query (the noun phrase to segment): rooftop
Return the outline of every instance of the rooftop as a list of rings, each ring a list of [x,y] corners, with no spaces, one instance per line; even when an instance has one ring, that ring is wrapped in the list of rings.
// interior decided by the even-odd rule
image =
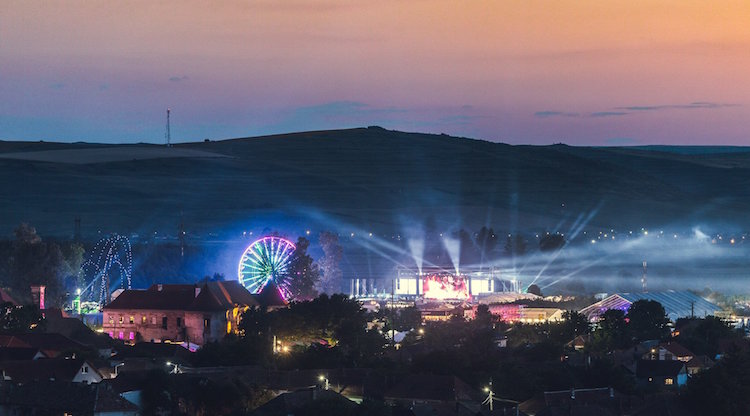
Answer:
[[[183,310],[206,311],[217,311],[230,309],[236,305],[257,306],[258,302],[238,281],[220,281],[218,282],[208,282],[201,285],[152,285],[148,290],[127,290],[123,292],[109,304],[105,306],[105,310]]]
[[[721,310],[720,307],[689,291],[663,291],[659,292],[627,293],[620,293],[614,294],[581,310],[580,313],[584,314],[591,320],[597,320],[606,310],[613,309],[618,309],[626,312],[631,304],[639,300],[650,300],[659,302],[664,308],[668,317],[672,320],[676,320],[677,318],[695,316],[700,317],[712,315]]]

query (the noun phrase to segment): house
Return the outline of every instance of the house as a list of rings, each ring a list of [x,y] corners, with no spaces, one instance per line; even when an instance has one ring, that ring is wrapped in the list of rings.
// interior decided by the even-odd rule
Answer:
[[[114,343],[112,339],[103,334],[94,332],[85,324],[80,319],[62,316],[62,313],[45,313],[45,325],[39,328],[45,333],[52,334],[60,334],[86,347],[96,350],[102,358],[109,358],[113,352]]]
[[[633,398],[622,394],[609,387],[597,388],[573,389],[557,391],[546,391],[535,396],[519,405],[519,410],[531,416],[576,415],[617,416],[627,414],[637,404]]]
[[[714,366],[714,363],[711,359],[704,355],[700,355],[694,357],[686,363],[687,373],[691,376]]]
[[[78,383],[45,380],[18,384],[7,381],[0,383],[0,415],[77,415],[108,416],[138,416],[138,408],[104,385],[96,384],[89,385]]]
[[[639,360],[636,364],[636,369],[635,374],[637,379],[644,384],[668,387],[677,387],[684,386],[687,382],[687,370],[684,362],[677,360]]]
[[[237,281],[206,282],[201,285],[152,285],[148,290],[126,290],[103,309],[103,329],[111,338],[119,339],[131,344],[141,341],[163,342],[167,341],[200,346],[208,342],[217,341],[229,333],[236,333],[243,312],[249,308],[259,306],[259,302]]]
[[[586,334],[584,335],[580,335],[576,336],[573,340],[569,341],[566,345],[567,348],[572,349],[576,351],[580,351],[584,350],[585,346],[592,341],[593,335],[591,334]]]
[[[0,368],[4,380],[10,380],[17,383],[24,383],[32,381],[55,380],[69,382],[90,384],[100,382],[104,377],[90,361],[79,358],[57,358],[53,359],[26,360],[20,361],[9,361],[0,363]]]
[[[87,350],[86,346],[72,340],[60,334],[37,332],[28,332],[30,333],[12,334],[4,334],[0,335],[0,348],[14,349],[16,348],[29,349],[29,348],[37,350],[46,357],[53,358],[64,356],[70,356],[73,352]]]
[[[662,343],[652,348],[646,353],[643,355],[642,359],[647,360],[678,360],[686,363],[693,359],[695,355],[689,350],[677,342],[668,342],[666,343]]]
[[[474,415],[481,411],[482,394],[475,390],[458,378],[453,376],[430,375],[424,374],[409,374],[404,376],[383,393],[384,399],[388,404],[402,406],[410,409],[416,414],[445,414],[448,410],[451,414],[460,415]]]
[[[664,308],[667,316],[670,320],[675,321],[679,318],[689,317],[693,316],[700,317],[714,315],[722,310],[720,307],[697,295],[689,291],[673,291],[668,291],[654,292],[620,293],[614,294],[581,310],[580,313],[586,316],[592,322],[598,321],[602,314],[610,309],[617,309],[626,312],[635,301],[642,300],[649,300],[659,302]]]
[[[297,412],[307,410],[309,412],[303,414],[316,414],[308,410],[316,409],[319,410],[330,409],[345,410],[351,414],[357,406],[357,404],[340,394],[332,390],[326,390],[319,387],[315,386],[281,394],[257,408],[249,414],[252,416],[282,416],[293,415]]]

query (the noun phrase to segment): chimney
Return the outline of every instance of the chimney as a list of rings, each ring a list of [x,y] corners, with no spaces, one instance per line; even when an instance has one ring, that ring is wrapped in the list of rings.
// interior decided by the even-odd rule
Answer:
[[[34,305],[38,305],[40,310],[45,310],[45,290],[46,286],[42,285],[31,285],[31,294]]]

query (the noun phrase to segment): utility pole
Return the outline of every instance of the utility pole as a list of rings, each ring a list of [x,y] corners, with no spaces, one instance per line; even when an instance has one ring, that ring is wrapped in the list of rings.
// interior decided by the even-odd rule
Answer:
[[[170,121],[170,115],[171,109],[167,108],[166,112],[167,116],[166,123],[166,134],[165,132],[166,145],[167,147],[171,147],[171,142]]]
[[[492,388],[492,379],[490,379],[489,384],[489,386],[485,388],[485,392],[489,393],[488,394],[487,398],[484,400],[482,404],[488,404],[490,412],[493,412],[493,404],[495,400],[494,396],[494,392]]]

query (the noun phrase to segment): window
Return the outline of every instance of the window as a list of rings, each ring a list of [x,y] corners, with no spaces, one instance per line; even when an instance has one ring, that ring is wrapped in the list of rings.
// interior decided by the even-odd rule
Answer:
[[[210,330],[211,322],[211,321],[210,317],[204,317],[204,331],[206,331]]]
[[[124,339],[124,334],[121,330],[119,333],[119,339]]]
[[[114,338],[114,333],[115,332],[111,331],[110,330],[109,335],[111,338]]]
[[[156,325],[156,317],[154,316],[152,316],[151,323],[152,325]]]
[[[134,316],[130,316],[129,318],[129,322],[130,324],[134,324]]]
[[[114,324],[114,321],[113,316],[110,315],[109,318],[109,324]]]
[[[163,316],[162,319],[162,329],[168,329],[168,320],[167,316]]]
[[[123,316],[119,316],[119,322],[121,325],[124,321]]]
[[[178,328],[182,327],[182,319],[181,317],[177,317],[176,320],[176,324]]]
[[[142,318],[142,323],[144,326],[147,322],[147,318],[146,315],[143,315]]]
[[[129,332],[129,340],[134,340],[134,332]]]
[[[89,368],[87,367],[89,366],[84,365],[81,369],[81,373],[85,374],[88,373]]]
[[[673,379],[671,378],[666,378],[665,381],[665,385],[673,385]]]

